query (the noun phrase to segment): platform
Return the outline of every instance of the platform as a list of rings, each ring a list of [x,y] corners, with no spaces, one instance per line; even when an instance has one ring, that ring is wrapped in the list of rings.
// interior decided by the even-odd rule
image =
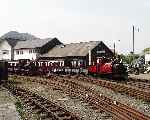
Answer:
[[[137,79],[150,80],[150,74],[138,74],[140,75],[129,74],[129,78],[131,78],[135,79],[133,78]]]
[[[16,101],[14,97],[4,88],[1,86],[0,87],[0,120],[20,120],[20,117],[16,109],[15,103]]]

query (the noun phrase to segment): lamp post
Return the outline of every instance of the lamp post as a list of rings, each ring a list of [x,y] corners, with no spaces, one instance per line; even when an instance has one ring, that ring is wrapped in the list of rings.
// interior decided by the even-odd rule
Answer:
[[[89,67],[91,64],[91,50],[90,46],[88,46],[89,58]]]

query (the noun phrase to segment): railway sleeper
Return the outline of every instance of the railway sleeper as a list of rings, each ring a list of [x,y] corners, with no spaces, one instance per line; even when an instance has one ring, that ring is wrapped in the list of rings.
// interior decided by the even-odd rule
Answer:
[[[43,118],[47,118],[51,117],[52,119],[53,120],[57,120],[56,116],[50,111],[49,112],[46,108],[45,110],[44,107],[38,104],[36,104],[36,107],[32,109],[32,108],[33,107],[29,106],[32,110],[34,110],[36,114],[40,114],[40,118],[42,115],[42,120]],[[43,113],[44,113],[44,114],[43,115]]]
[[[57,112],[59,113],[55,113],[55,114],[58,118],[65,119],[71,119],[71,117],[70,113],[66,112]]]
[[[35,105],[33,101],[25,103],[26,105],[30,107],[31,106]]]
[[[44,111],[40,108],[38,107],[32,108],[31,106],[32,111],[33,109],[35,113],[38,114]]]
[[[103,106],[106,107],[107,109],[107,106]]]
[[[40,118],[42,118],[43,119],[48,117],[48,113],[46,112],[41,111],[43,112],[39,113]]]

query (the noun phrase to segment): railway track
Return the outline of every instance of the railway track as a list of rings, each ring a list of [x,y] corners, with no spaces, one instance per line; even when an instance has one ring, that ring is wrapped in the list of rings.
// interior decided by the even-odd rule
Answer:
[[[105,96],[98,93],[91,89],[84,86],[80,85],[75,82],[74,81],[63,78],[55,77],[52,79],[48,80],[38,80],[35,78],[30,77],[28,80],[30,79],[33,82],[37,82],[42,84],[45,85],[51,86],[51,87],[60,89],[65,93],[70,95],[71,96],[75,97],[75,96],[80,98],[83,101],[89,103],[89,105],[93,106],[94,109],[98,109],[98,110],[107,112],[111,114],[112,114],[114,120],[150,120],[150,117],[143,114],[144,113],[139,112],[134,109],[133,109],[128,106],[121,103],[117,101],[115,101]],[[25,77],[24,80],[26,79]]]
[[[141,82],[135,81],[127,81],[125,84],[133,87],[138,88],[144,91],[149,92],[150,92],[150,83]]]
[[[92,83],[93,84],[99,85],[100,86],[105,87],[112,90],[116,92],[124,93],[132,97],[134,97],[138,99],[143,99],[145,101],[150,102],[150,84],[146,84],[145,82],[129,81],[125,83],[126,82],[122,83],[113,82],[111,81],[98,79],[90,77],[85,77],[81,76],[83,77],[77,77],[72,79],[74,79],[79,80]]]
[[[89,77],[85,76],[87,77],[82,76],[82,77],[77,76],[75,79],[73,76],[73,79],[79,80],[92,83],[93,84],[99,85],[100,86],[105,87],[112,90],[116,92],[118,92],[129,95],[129,96],[134,97],[137,99],[142,99],[147,102],[150,102],[150,80],[141,79],[137,79],[129,78],[128,81],[122,82],[116,83],[118,82],[112,82],[113,80],[110,81],[106,80],[98,79],[91,77]],[[72,76],[68,76],[71,78],[72,78]]]
[[[134,97],[137,99],[142,99],[147,102],[150,102],[150,83],[145,83],[148,81],[142,81],[142,82],[138,79],[139,80],[131,79],[127,80],[129,81],[118,83],[119,82],[114,82],[106,80],[98,79],[91,77],[85,77],[81,76],[83,77],[75,76],[77,77],[67,76],[73,79],[71,80],[75,79],[81,81],[83,81],[98,85],[104,87],[105,87],[112,90],[116,92],[118,92],[129,95],[129,96]]]
[[[129,77],[128,81],[126,83],[127,85],[134,86],[145,91],[150,91],[150,80],[142,79],[137,78],[133,78]]]
[[[17,87],[10,85],[6,84],[8,85],[4,85],[4,87],[5,87],[14,95],[20,98],[21,100],[22,101],[30,107],[35,113],[39,114],[40,120],[81,120],[81,119],[70,112],[48,100],[42,97],[35,93],[33,93],[30,91],[26,90],[22,88]]]

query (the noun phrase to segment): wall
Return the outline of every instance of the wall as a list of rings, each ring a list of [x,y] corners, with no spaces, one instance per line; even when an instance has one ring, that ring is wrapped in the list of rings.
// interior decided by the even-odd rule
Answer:
[[[97,58],[101,57],[112,58],[114,55],[112,51],[102,42],[101,43],[96,46],[96,47],[91,50],[91,65],[93,65],[97,63]],[[89,53],[86,57],[86,66],[90,65],[89,64]]]
[[[0,43],[0,60],[11,60],[11,52],[12,48],[11,47],[8,43],[7,41],[4,41]]]
[[[14,60],[25,59],[35,60],[37,58],[38,54],[38,53],[33,52],[35,53],[29,53],[29,50],[31,49],[19,49],[21,50],[14,50]],[[17,52],[17,51],[19,51],[19,53],[18,55]],[[22,54],[20,54],[21,53],[22,51]]]
[[[145,54],[145,62],[147,65],[150,60],[150,54]]]

